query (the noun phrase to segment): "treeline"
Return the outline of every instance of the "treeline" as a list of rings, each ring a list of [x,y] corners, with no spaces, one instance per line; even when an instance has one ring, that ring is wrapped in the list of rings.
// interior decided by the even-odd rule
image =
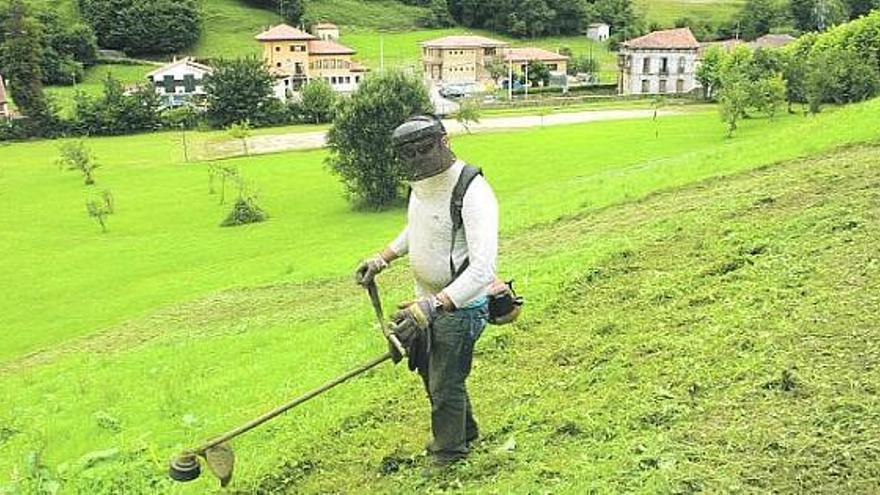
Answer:
[[[823,104],[842,104],[860,101],[880,95],[880,9],[864,17],[836,27],[824,33],[809,33],[781,49],[759,49],[754,52],[742,45],[728,51],[720,47],[712,47],[705,53],[697,74],[707,97],[719,101],[721,114],[730,134],[736,129],[737,121],[753,111],[773,117],[780,105],[786,102],[791,112],[795,103],[803,105],[813,113],[819,112]]]
[[[190,46],[196,42],[200,36],[202,24],[202,14],[198,0],[78,0],[78,6],[84,18],[93,28],[99,45],[104,48],[120,50],[128,54],[166,54],[173,53]]]
[[[82,21],[64,18],[54,9],[40,9],[29,16],[28,33],[35,45],[42,84],[61,85],[69,85],[82,79],[85,68],[95,63],[97,56],[97,40],[92,28]],[[3,46],[12,30],[11,24],[13,7],[20,2],[12,2],[8,4],[0,4],[0,45]],[[0,54],[0,74],[6,74],[5,68],[14,62],[10,59],[15,55],[4,49]]]
[[[573,34],[582,34],[589,23],[602,22],[610,24],[612,33],[620,40],[644,33],[646,23],[634,10],[631,0],[424,0],[409,0],[408,3],[426,6],[429,11],[425,24],[430,27],[441,27],[454,23],[473,28],[485,29],[520,37],[531,37]]]
[[[747,0],[738,13],[728,21],[714,22],[686,17],[675,20],[675,27],[689,27],[698,39],[703,40],[738,38],[746,40],[752,40],[770,33],[789,33],[795,35],[810,32],[820,32],[845,22],[856,19],[880,7],[880,0]]]

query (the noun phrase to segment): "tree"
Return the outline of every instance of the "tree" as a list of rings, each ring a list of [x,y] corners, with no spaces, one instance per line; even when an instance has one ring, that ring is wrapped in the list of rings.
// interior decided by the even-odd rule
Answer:
[[[243,148],[244,155],[249,156],[248,144],[247,140],[252,134],[252,129],[249,121],[246,119],[243,121],[231,124],[227,129],[228,133],[232,138],[241,140]]]
[[[539,60],[530,60],[527,65],[528,83],[532,86],[540,84],[544,86],[549,85],[550,73],[549,69],[544,63]],[[526,73],[522,73],[522,82],[525,84]]]
[[[880,0],[844,0],[849,13],[849,19],[855,19],[868,14],[872,11],[880,8]]]
[[[509,71],[509,67],[507,63],[499,57],[494,58],[490,59],[485,68],[495,82],[502,77],[506,77]]]
[[[702,86],[704,99],[714,100],[717,92],[721,87],[721,67],[725,54],[723,49],[717,46],[710,46],[704,53],[703,58],[696,71],[696,78]]]
[[[366,79],[349,99],[341,105],[328,135],[329,156],[327,162],[332,171],[338,175],[345,186],[348,198],[358,207],[383,208],[393,204],[399,196],[402,180],[399,163],[390,141],[390,135],[394,128],[411,116],[431,113],[433,109],[426,89],[420,78],[395,71],[388,71]]]
[[[262,61],[252,57],[229,60],[221,60],[215,64],[213,73],[206,78],[205,87],[207,94],[207,117],[216,127],[225,127],[233,123],[249,120],[258,126],[268,119],[272,107],[273,95],[272,89],[273,79],[266,69]]]
[[[108,190],[103,190],[100,199],[89,199],[86,203],[86,208],[89,216],[97,221],[101,227],[103,233],[107,233],[106,222],[106,217],[114,213],[114,206],[112,193]]]
[[[792,17],[796,28],[802,31],[824,31],[832,26],[842,23],[847,19],[846,6],[839,0],[790,0],[790,8]]]
[[[5,72],[4,77],[8,78],[9,91],[20,112],[28,118],[25,131],[29,136],[43,136],[52,134],[57,122],[49,102],[43,92],[41,63],[42,59],[42,51],[40,45],[41,33],[37,22],[28,16],[28,12],[22,0],[12,0],[10,4],[10,16],[6,26],[6,36],[0,51]]]
[[[786,84],[781,73],[778,72],[771,76],[759,79],[752,85],[750,98],[750,102],[757,112],[765,114],[772,120],[777,113],[780,106],[785,102],[786,96]]]
[[[783,23],[785,19],[785,6],[781,4],[776,0],[747,0],[737,16],[737,20],[740,25],[741,34],[744,39],[752,40],[769,33],[771,29]]]
[[[570,59],[567,69],[567,73],[570,75],[575,75],[585,73],[598,77],[600,70],[600,63],[598,58],[581,55],[582,56],[577,56]]]
[[[121,82],[108,73],[104,83],[103,95],[99,98],[92,97],[80,92],[75,96],[74,115],[74,124],[81,133],[92,135],[117,135],[156,130],[160,127],[159,100],[154,89],[148,84],[139,85],[134,91],[126,92]]]
[[[83,141],[70,141],[60,146],[60,155],[57,161],[59,167],[69,170],[78,170],[83,176],[85,185],[94,185],[95,182],[93,172],[99,166],[95,162],[90,151],[86,146]]]
[[[819,113],[822,103],[833,103],[840,104],[861,101],[877,95],[880,90],[880,73],[875,65],[860,55],[850,50],[835,47],[830,49],[814,52],[810,59],[808,64],[810,68],[806,80],[807,95],[811,113]]]
[[[470,125],[473,123],[479,123],[482,110],[482,108],[479,101],[473,98],[468,98],[461,101],[458,110],[455,115],[456,121],[460,123],[465,129],[468,134],[471,134]]]
[[[426,27],[431,28],[442,28],[454,25],[454,21],[449,12],[449,8],[446,0],[431,0],[428,12],[421,23]]]
[[[131,54],[157,53],[173,53],[188,47],[198,40],[202,28],[201,11],[198,0],[77,0],[82,16],[92,25],[100,46],[121,50]]]
[[[743,75],[731,75],[724,78],[724,82],[719,93],[720,114],[722,119],[727,125],[727,132],[728,137],[732,137],[733,133],[737,128],[737,122],[744,114],[749,102],[749,92],[748,83]]]
[[[301,93],[302,102],[298,105],[304,120],[318,124],[331,121],[335,113],[338,98],[336,93],[329,84],[324,79],[318,78],[309,82],[303,89]]]

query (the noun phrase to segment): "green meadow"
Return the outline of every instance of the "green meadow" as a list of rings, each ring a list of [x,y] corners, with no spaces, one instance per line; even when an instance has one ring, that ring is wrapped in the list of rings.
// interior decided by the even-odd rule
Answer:
[[[502,275],[515,278],[528,301],[526,316],[514,326],[489,328],[480,343],[471,385],[484,434],[469,462],[444,473],[421,476],[429,410],[415,374],[385,365],[233,442],[238,458],[232,493],[335,492],[613,492],[822,491],[846,486],[853,492],[870,492],[877,478],[878,388],[876,345],[877,260],[879,99],[816,115],[745,120],[734,139],[727,139],[716,112],[687,112],[676,116],[459,136],[452,141],[459,156],[483,167],[502,205]],[[100,163],[94,188],[53,164],[59,142],[17,143],[0,148],[0,208],[10,213],[0,230],[0,282],[7,290],[0,306],[0,402],[0,487],[16,493],[211,493],[215,484],[208,474],[190,485],[173,485],[165,477],[166,462],[179,450],[255,416],[384,351],[366,295],[352,284],[349,273],[360,257],[382,246],[401,226],[404,211],[355,212],[343,201],[341,187],[324,166],[325,151],[299,152],[228,160],[259,192],[259,202],[271,216],[267,223],[228,229],[217,226],[231,206],[209,192],[208,163],[184,163],[177,134],[160,134],[88,140]],[[86,215],[84,201],[104,188],[112,191],[117,205],[106,235]],[[408,296],[412,286],[403,267],[395,267],[379,280],[387,306]]]
[[[680,18],[687,17],[694,19],[709,20],[713,22],[729,22],[735,16],[745,3],[745,0],[635,0],[634,4],[636,8],[646,19],[650,23],[656,23],[663,27],[673,27],[676,20]]]

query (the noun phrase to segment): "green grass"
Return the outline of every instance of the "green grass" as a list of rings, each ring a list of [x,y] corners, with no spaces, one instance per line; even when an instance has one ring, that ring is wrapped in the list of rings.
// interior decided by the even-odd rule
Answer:
[[[248,5],[239,0],[209,0],[203,3],[203,15],[204,19],[203,32],[197,44],[189,51],[192,55],[202,58],[233,58],[247,56],[262,56],[261,47],[254,37],[269,26],[280,23],[281,19],[276,13]]]
[[[208,194],[208,176],[205,164],[184,164],[179,133],[92,139],[89,144],[102,167],[97,170],[97,186],[89,189],[74,172],[60,172],[54,164],[58,143],[44,141],[1,147],[0,208],[17,212],[14,223],[4,224],[0,267],[3,285],[16,287],[0,303],[4,333],[0,362],[115,325],[159,307],[227,287],[259,284],[281,280],[306,280],[338,274],[368,249],[373,249],[395,230],[400,218],[396,211],[382,214],[352,213],[341,197],[341,185],[323,169],[324,151],[264,156],[226,162],[238,166],[259,192],[262,204],[272,217],[267,224],[229,230],[216,227],[230,208]],[[456,147],[464,157],[486,168],[506,204],[503,225],[510,232],[552,219],[576,208],[610,204],[688,181],[816,152],[837,144],[876,136],[878,129],[872,114],[880,100],[813,118],[785,117],[772,124],[763,120],[747,121],[738,139],[724,140],[722,125],[714,111],[662,119],[659,128],[650,120],[625,121],[456,138]],[[110,233],[103,235],[85,213],[84,200],[104,188],[114,192],[118,213],[109,219]],[[538,177],[526,172],[546,160],[553,155],[554,171]],[[628,170],[656,170],[634,182],[627,179]],[[53,304],[35,315],[31,303],[52,300]]]
[[[524,319],[515,326],[490,328],[481,342],[471,386],[484,436],[468,464],[428,480],[418,475],[429,410],[416,376],[401,368],[382,367],[234,442],[238,457],[235,491],[267,491],[412,493],[460,489],[470,492],[669,492],[870,490],[877,478],[878,403],[876,286],[880,281],[877,146],[864,146],[780,165],[773,163],[879,137],[877,100],[811,117],[745,121],[738,137],[728,141],[715,114],[691,114],[652,121],[615,122],[458,137],[454,143],[461,156],[484,167],[502,204],[502,274],[516,277],[529,302]],[[6,370],[0,384],[0,460],[0,483],[18,480],[24,493],[57,480],[71,493],[203,493],[212,489],[210,479],[172,488],[164,478],[165,463],[177,450],[256,415],[383,351],[365,295],[349,281],[354,261],[395,234],[404,212],[352,213],[339,198],[339,187],[320,164],[323,152],[293,153],[234,161],[261,190],[263,203],[273,217],[268,223],[229,231],[216,226],[225,211],[207,191],[205,165],[181,165],[168,135],[92,140],[97,154],[119,158],[98,171],[99,186],[114,189],[119,211],[102,237],[81,211],[84,189],[76,176],[53,169],[50,142],[2,147],[1,206],[17,215],[3,226],[0,281],[8,290],[1,309]],[[405,269],[396,266],[381,278],[386,303],[405,298],[412,288]],[[9,360],[49,333],[50,352],[25,360]],[[106,330],[92,338],[59,345],[63,337]],[[498,449],[513,437],[517,446],[509,453]]]
[[[647,21],[657,23],[664,27],[673,27],[675,20],[684,17],[695,19],[709,20],[716,23],[730,21],[744,4],[745,0],[636,0],[635,4],[637,11],[644,15]]]
[[[70,116],[73,110],[76,92],[80,91],[91,96],[99,96],[103,94],[104,83],[108,73],[126,85],[140,83],[147,83],[145,75],[157,66],[144,65],[99,64],[88,69],[82,81],[77,81],[76,86],[51,86],[46,88],[46,93],[51,97],[61,113],[66,116]]]

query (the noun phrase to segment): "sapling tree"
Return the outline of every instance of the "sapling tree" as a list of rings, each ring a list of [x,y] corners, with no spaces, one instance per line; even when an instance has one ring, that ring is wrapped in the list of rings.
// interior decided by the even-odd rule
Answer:
[[[98,167],[93,158],[90,151],[86,146],[83,141],[70,141],[60,146],[60,155],[57,161],[59,167],[69,170],[78,170],[83,176],[85,185],[92,185],[95,183],[93,171]]]
[[[463,126],[468,134],[471,134],[470,125],[475,123],[479,123],[482,110],[480,102],[472,97],[464,100],[460,103],[459,108],[455,115],[456,121]]]
[[[241,140],[242,145],[245,157],[249,155],[248,143],[248,139],[253,133],[249,119],[247,119],[231,124],[227,129],[228,133],[232,138]]]
[[[107,233],[106,222],[106,217],[114,213],[114,202],[112,194],[109,190],[104,190],[101,195],[101,199],[89,199],[86,203],[86,208],[89,216],[99,223],[103,233]]]

